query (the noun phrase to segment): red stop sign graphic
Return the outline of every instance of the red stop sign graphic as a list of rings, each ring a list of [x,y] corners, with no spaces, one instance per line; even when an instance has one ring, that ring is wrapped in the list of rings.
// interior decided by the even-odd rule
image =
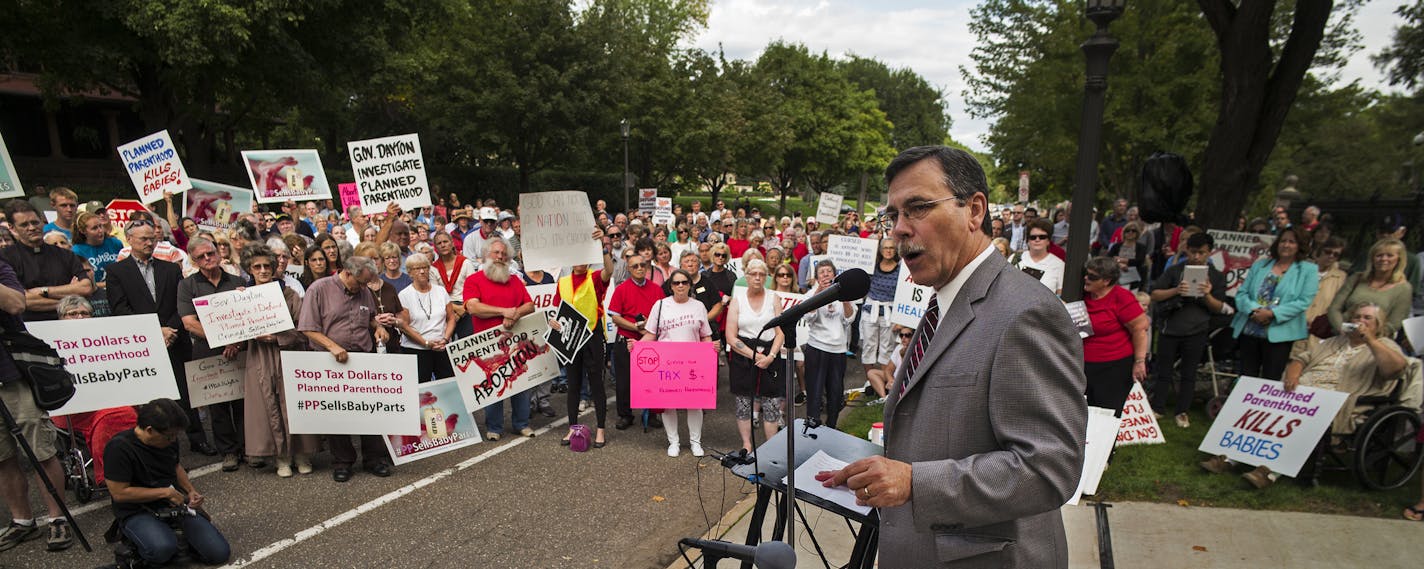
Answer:
[[[116,199],[111,201],[107,204],[106,209],[113,223],[121,227],[129,221],[131,212],[136,211],[146,211],[144,204],[138,200],[126,199]]]
[[[651,373],[657,369],[659,362],[659,357],[657,351],[651,347],[642,347],[634,356],[636,363],[641,370],[646,373]]]

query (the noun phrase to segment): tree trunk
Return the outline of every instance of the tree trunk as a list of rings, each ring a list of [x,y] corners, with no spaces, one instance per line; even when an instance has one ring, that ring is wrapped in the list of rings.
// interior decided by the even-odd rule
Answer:
[[[1297,0],[1290,35],[1275,62],[1271,45],[1271,20],[1275,2],[1242,2],[1239,7],[1230,0],[1197,0],[1218,39],[1222,85],[1218,116],[1204,153],[1203,170],[1199,178],[1196,223],[1204,228],[1231,228],[1251,195],[1260,190],[1260,174],[1275,145],[1285,119],[1322,40],[1333,4],[1333,0]]]

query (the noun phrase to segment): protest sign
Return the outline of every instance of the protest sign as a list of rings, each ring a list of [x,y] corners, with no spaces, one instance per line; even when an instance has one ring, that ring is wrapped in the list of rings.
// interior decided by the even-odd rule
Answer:
[[[602,263],[602,244],[592,239],[594,219],[586,194],[581,191],[554,191],[521,194],[519,199],[522,225],[521,247],[525,268],[553,271],[567,266]]]
[[[656,198],[652,221],[655,224],[672,225],[674,222],[674,218],[671,198]]]
[[[838,223],[844,197],[841,195],[823,191],[820,195],[815,219],[823,223],[833,224]]]
[[[870,274],[874,274],[879,244],[878,239],[870,239],[840,235],[830,235],[827,241],[827,255],[835,265],[838,274],[853,268],[859,268]]]
[[[605,342],[609,344],[614,343],[618,338],[616,325],[611,317],[606,316],[609,308],[615,287],[609,286],[606,290],[605,296],[603,300],[603,321]]]
[[[738,258],[728,260],[726,268],[732,272],[736,279],[742,279],[745,275],[743,264],[743,259]]]
[[[241,152],[252,188],[255,192],[258,203],[280,203],[288,200],[299,201],[331,198],[331,190],[317,151],[313,149],[245,151]]]
[[[1141,383],[1134,382],[1123,408],[1120,425],[1115,445],[1122,446],[1141,444],[1164,444],[1165,440]]]
[[[479,443],[481,439],[473,414],[474,409],[470,406],[455,377],[417,385],[419,409],[419,435],[388,435],[383,438],[395,465],[401,465]]]
[[[1018,194],[1018,202],[1028,202],[1030,191],[1030,173],[1027,171],[1020,171],[1019,175]]]
[[[132,212],[143,211],[148,211],[143,203],[136,200],[128,199],[112,199],[105,207],[112,223],[118,227],[122,227],[130,221]]]
[[[198,179],[191,179],[193,188],[183,194],[183,209],[186,216],[192,218],[201,229],[209,231],[227,230],[234,225],[242,213],[252,212],[253,195],[252,191],[237,187]]]
[[[1311,453],[1347,397],[1345,393],[1298,385],[1294,391],[1286,391],[1280,382],[1241,376],[1199,447],[1200,451],[1213,455],[1224,455],[1235,461],[1258,466],[1266,466],[1273,471],[1289,476],[1295,476]]]
[[[544,339],[547,321],[542,313],[535,313],[520,319],[508,332],[500,325],[454,341],[445,347],[462,389],[472,394],[471,406],[483,407],[505,399],[557,377],[558,373],[557,355]]]
[[[244,379],[246,358],[243,354],[231,360],[217,355],[184,363],[191,407],[196,407],[236,400],[244,398]]]
[[[1411,346],[1416,346],[1424,348],[1424,316],[1417,316],[1405,319],[1402,323],[1402,327]]]
[[[1074,324],[1077,331],[1081,338],[1086,338],[1093,335],[1094,332],[1088,310],[1084,301],[1080,300],[1063,304]]]
[[[194,306],[207,338],[209,346],[215,348],[266,335],[293,329],[294,325],[279,283],[271,282],[263,285],[232,291],[222,292],[194,299]]]
[[[298,434],[419,435],[417,359],[414,355],[402,354],[349,353],[347,363],[339,363],[330,352],[303,352],[285,351],[280,354],[286,398],[285,403],[290,433]]]
[[[639,190],[639,213],[651,215],[655,211],[657,196],[657,188],[644,188]]]
[[[8,149],[2,136],[0,136],[0,199],[19,197],[23,196],[23,190],[20,184],[13,160],[8,151]]]
[[[1224,273],[1227,286],[1226,295],[1234,298],[1251,265],[1269,252],[1274,237],[1270,235],[1223,231],[1211,229],[1207,232],[1214,238],[1216,247],[1209,258],[1210,263]]]
[[[168,132],[164,130],[139,139],[118,147],[118,153],[142,202],[146,204],[155,202],[163,198],[165,192],[178,193],[189,190],[192,186],[170,137]]]
[[[101,318],[28,322],[25,327],[35,336],[51,344],[65,361],[65,367],[73,376],[76,392],[73,398],[60,409],[51,411],[50,415],[64,415],[94,411],[118,406],[143,404],[157,398],[179,398],[179,393],[157,316],[152,314],[142,314]]]
[[[670,342],[640,341],[630,347],[631,406],[635,408],[674,409],[716,409],[716,402],[718,357],[712,342]]]
[[[1121,423],[1112,410],[1089,406],[1088,410],[1087,433],[1085,439],[1084,460],[1078,489],[1066,504],[1077,505],[1082,495],[1095,495],[1115,443],[1119,427]]]
[[[549,328],[545,335],[545,341],[557,354],[561,363],[566,364],[572,361],[574,356],[587,342],[593,336],[593,332],[588,327],[588,319],[567,302],[561,302],[556,313],[551,319],[557,320],[561,329],[557,331]]]
[[[559,310],[559,305],[554,304],[554,300],[557,295],[557,282],[553,283],[540,285],[527,285],[526,289],[533,301],[536,313],[541,313],[550,319],[555,318]]]
[[[355,183],[342,183],[337,185],[342,214],[344,216],[346,211],[351,207],[361,205],[358,188]]]
[[[773,292],[781,300],[783,313],[802,302],[806,298],[805,294],[790,293],[784,292]],[[809,340],[810,334],[810,325],[807,319],[803,318],[798,321],[795,329],[796,343],[797,346],[803,345]],[[796,359],[800,361],[800,355],[798,354]]]
[[[891,323],[910,328],[917,328],[928,306],[931,295],[935,292],[933,288],[915,284],[908,269],[902,261],[900,265],[900,278],[897,284]]]
[[[388,203],[396,202],[404,211],[428,206],[432,204],[418,134],[404,135],[350,142],[348,146],[363,213],[368,215],[385,212]]]

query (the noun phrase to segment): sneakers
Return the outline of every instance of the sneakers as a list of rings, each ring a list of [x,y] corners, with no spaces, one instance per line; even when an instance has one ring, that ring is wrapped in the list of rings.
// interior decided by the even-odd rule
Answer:
[[[589,401],[580,399],[578,408],[580,413],[586,410],[589,406]]]
[[[1190,422],[1188,414],[1184,413],[1175,415],[1175,422],[1178,427],[1184,429],[1190,427]]]
[[[1231,471],[1231,463],[1227,460],[1225,456],[1217,455],[1199,463],[1199,466],[1211,473],[1222,474]]]
[[[0,551],[5,551],[39,535],[39,529],[36,524],[24,525],[12,520],[7,528],[2,532],[0,532]]]
[[[794,404],[797,406],[802,406],[805,404],[807,397],[806,392],[802,391],[796,394],[794,398]]]
[[[304,475],[312,473],[313,468],[309,454],[297,454],[294,461],[295,463],[297,472]]]
[[[704,457],[705,453],[702,447],[699,443],[691,443],[691,452],[693,456],[698,457]]]
[[[679,446],[677,443],[673,443],[668,447],[668,451],[667,453],[669,457],[678,457],[680,453]]]
[[[521,436],[533,438],[535,434],[534,430],[528,427],[520,429],[519,433]]]
[[[48,551],[61,551],[67,549],[72,546],[74,542],[74,538],[72,529],[65,519],[54,519],[49,525],[48,538],[46,543]]]
[[[485,435],[486,440],[492,442],[499,441],[501,437],[500,433],[489,432]]]
[[[221,468],[225,472],[233,472],[239,469],[240,462],[238,456],[232,453],[229,453],[224,455]]]
[[[1257,489],[1264,489],[1273,484],[1275,480],[1270,476],[1271,472],[1266,466],[1261,466],[1242,475],[1242,477],[1252,484]]]
[[[293,472],[291,466],[291,461],[284,458],[276,458],[276,474],[281,478],[288,478],[293,476]]]

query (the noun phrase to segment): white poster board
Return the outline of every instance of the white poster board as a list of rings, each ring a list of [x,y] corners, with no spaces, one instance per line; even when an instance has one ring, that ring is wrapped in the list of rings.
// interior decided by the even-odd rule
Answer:
[[[655,198],[655,205],[652,218],[654,224],[672,225],[675,220],[673,213],[672,198],[660,198]]]
[[[5,199],[23,196],[23,191],[15,168],[13,159],[9,153],[3,137],[0,135],[0,199]]]
[[[1223,231],[1213,229],[1207,231],[1215,240],[1215,248],[1209,258],[1209,262],[1224,273],[1227,288],[1225,292],[1227,296],[1234,298],[1250,267],[1255,261],[1268,253],[1274,237],[1270,235]]]
[[[419,406],[418,421],[420,431],[418,435],[388,435],[383,438],[394,464],[400,465],[477,444],[482,441],[468,398],[453,377],[417,385]]]
[[[1402,327],[1411,346],[1414,346],[1416,352],[1424,351],[1424,316],[1418,316],[1405,319],[1402,323]]]
[[[330,352],[303,352],[285,351],[280,354],[286,397],[285,403],[290,433],[297,434],[420,435],[417,367],[417,356],[405,354],[350,353],[347,363],[339,363]]]
[[[581,191],[551,191],[520,194],[519,202],[522,226],[521,247],[524,267],[538,270],[557,271],[566,266],[602,263],[602,244],[592,239],[595,222],[586,193]]]
[[[118,153],[142,202],[148,204],[162,199],[165,192],[180,193],[191,188],[191,183],[174,146],[168,131],[164,130],[117,147]]]
[[[844,200],[844,196],[827,192],[822,192],[819,197],[817,212],[814,218],[821,223],[834,224],[839,221],[840,211]]]
[[[194,299],[194,308],[206,334],[209,346],[216,348],[262,336],[290,330],[295,327],[279,284],[274,281],[263,285],[232,291],[222,292]]]
[[[179,399],[179,394],[157,317],[154,313],[100,318],[30,322],[25,326],[33,335],[51,344],[65,361],[65,367],[73,375],[76,391],[72,399],[59,409],[49,412],[56,416],[88,412],[120,406],[143,404],[157,398]]]
[[[332,198],[332,188],[328,182],[317,149],[287,149],[283,150],[248,150],[241,153],[254,192],[258,203],[281,203],[289,200],[300,201]]]
[[[1078,489],[1066,504],[1077,505],[1082,495],[1095,495],[1113,448],[1120,422],[1112,410],[1095,407],[1088,407],[1087,433],[1085,438],[1084,461]]]
[[[452,342],[446,346],[446,352],[463,390],[471,394],[471,405],[477,408],[498,402],[557,377],[558,367],[557,355],[544,340],[548,327],[547,319],[541,311],[521,318],[508,332],[499,325]]]
[[[879,243],[878,239],[871,239],[841,235],[830,235],[827,241],[827,255],[835,265],[838,274],[853,268],[860,268],[868,274],[874,273]]]
[[[900,267],[900,279],[897,285],[891,323],[910,328],[917,328],[928,306],[931,296],[934,292],[933,288],[915,284],[909,270],[902,261]]]
[[[639,190],[639,213],[646,214],[653,214],[656,207],[657,188],[644,188]]]
[[[396,202],[404,210],[411,210],[432,205],[418,133],[349,142],[348,147],[362,208],[362,213],[367,215],[384,213],[389,202]]]
[[[233,359],[229,360],[217,355],[185,363],[185,373],[191,406],[196,407],[236,400],[244,398],[244,382],[246,354],[241,353]]]
[[[1122,411],[1121,422],[1115,445],[1122,446],[1141,444],[1164,444],[1166,441],[1153,412],[1145,391],[1140,383],[1134,382]]]
[[[1213,455],[1224,455],[1233,460],[1251,465],[1268,467],[1273,471],[1289,476],[1295,476],[1330,425],[1337,411],[1347,398],[1347,394],[1328,390],[1299,386],[1292,392],[1285,391],[1280,382],[1242,376],[1238,380],[1228,399],[1199,447],[1200,451]]]

